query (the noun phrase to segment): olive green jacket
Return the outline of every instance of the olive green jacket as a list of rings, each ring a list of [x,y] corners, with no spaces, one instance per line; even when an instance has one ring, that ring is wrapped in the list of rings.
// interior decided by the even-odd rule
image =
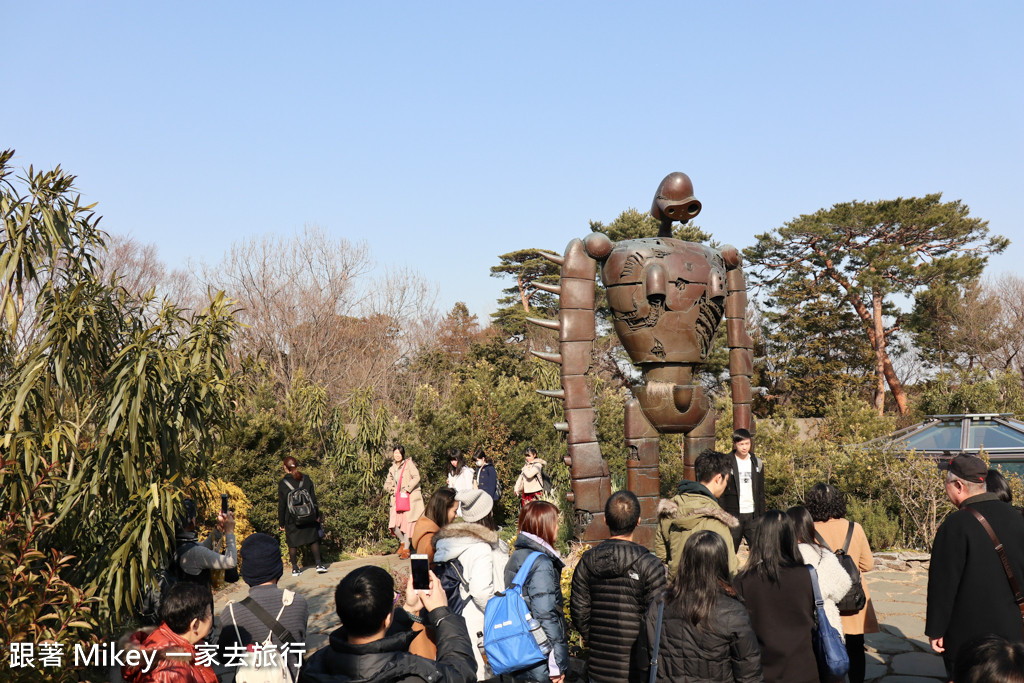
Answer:
[[[723,537],[728,551],[730,575],[736,575],[738,564],[730,528],[739,526],[739,521],[724,510],[706,487],[696,482],[684,481],[679,486],[680,493],[670,500],[662,499],[658,507],[659,520],[655,540],[655,554],[668,565],[670,578],[676,572],[685,542],[693,533],[703,530],[714,531]]]

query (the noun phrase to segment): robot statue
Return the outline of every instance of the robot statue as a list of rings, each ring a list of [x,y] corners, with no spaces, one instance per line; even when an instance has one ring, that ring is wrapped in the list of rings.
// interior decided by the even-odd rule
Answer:
[[[715,414],[701,386],[694,381],[694,370],[709,356],[721,319],[725,317],[735,427],[753,430],[751,407],[752,341],[745,330],[746,292],[739,251],[729,245],[717,250],[701,244],[672,239],[672,222],[686,223],[700,212],[701,204],[694,196],[689,176],[679,172],[668,175],[658,187],[651,212],[661,223],[658,237],[612,242],[603,232],[570,241],[562,257],[543,254],[561,267],[559,286],[535,285],[559,296],[559,321],[530,319],[531,323],[559,331],[559,353],[533,352],[537,357],[560,364],[562,390],[539,392],[564,401],[566,421],[554,426],[567,434],[572,492],[567,495],[575,510],[576,536],[584,541],[605,539],[609,534],[604,518],[604,505],[611,493],[609,471],[597,441],[594,410],[586,384],[595,334],[595,277],[598,264],[613,318],[614,329],[633,363],[641,368],[643,380],[625,405],[625,439],[628,450],[626,485],[641,501],[641,523],[634,540],[651,547],[659,492],[659,433],[684,433],[684,475],[693,479],[693,463],[698,453],[715,445]]]

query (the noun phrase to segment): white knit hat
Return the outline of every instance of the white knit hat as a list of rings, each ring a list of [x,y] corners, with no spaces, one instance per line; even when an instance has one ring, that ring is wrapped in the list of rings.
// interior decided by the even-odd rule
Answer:
[[[477,522],[483,519],[492,512],[494,501],[490,495],[481,489],[471,489],[458,492],[455,499],[460,502],[463,520],[467,522]]]

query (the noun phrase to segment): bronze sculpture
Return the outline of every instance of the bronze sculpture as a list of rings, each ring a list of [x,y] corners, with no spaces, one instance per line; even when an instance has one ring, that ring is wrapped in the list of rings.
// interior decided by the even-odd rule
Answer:
[[[685,476],[693,478],[692,462],[701,451],[714,447],[715,414],[701,386],[694,382],[694,370],[709,354],[721,320],[725,317],[735,427],[753,430],[751,407],[752,341],[745,329],[746,289],[738,250],[728,245],[720,250],[671,238],[672,222],[686,223],[700,212],[701,204],[693,195],[692,184],[687,174],[676,172],[661,180],[650,213],[661,222],[658,237],[614,242],[600,232],[570,242],[561,258],[543,254],[562,267],[559,286],[536,285],[559,296],[559,320],[528,320],[559,332],[559,353],[533,352],[537,357],[561,364],[561,390],[539,392],[565,402],[566,422],[554,426],[568,434],[568,457],[572,487],[568,499],[575,509],[576,536],[584,541],[608,538],[603,509],[611,492],[609,470],[597,440],[594,411],[586,384],[596,330],[594,282],[598,263],[613,317],[613,327],[633,363],[640,367],[643,379],[625,406],[625,438],[628,451],[626,485],[641,501],[641,524],[634,539],[650,547],[659,493],[659,433],[683,433]]]

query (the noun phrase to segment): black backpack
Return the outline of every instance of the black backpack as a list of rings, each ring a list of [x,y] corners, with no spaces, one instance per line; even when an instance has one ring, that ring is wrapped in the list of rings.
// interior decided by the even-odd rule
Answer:
[[[863,586],[860,573],[855,560],[847,554],[854,530],[854,523],[850,521],[843,548],[834,552],[843,568],[851,578],[852,583],[851,587],[843,598],[836,603],[839,612],[849,614],[859,612],[866,604],[866,596]],[[815,536],[818,543],[828,550],[832,550],[819,533],[815,530]]]
[[[464,572],[460,560],[456,559],[434,564],[433,570],[446,594],[449,608],[453,613],[461,615],[466,605],[471,598],[463,598],[459,590],[460,586],[468,589],[468,582],[464,577]]]
[[[289,491],[287,498],[287,509],[295,521],[295,525],[305,525],[310,524],[315,521],[317,517],[316,510],[308,490],[302,486],[296,487],[292,482],[285,479],[285,483]]]

